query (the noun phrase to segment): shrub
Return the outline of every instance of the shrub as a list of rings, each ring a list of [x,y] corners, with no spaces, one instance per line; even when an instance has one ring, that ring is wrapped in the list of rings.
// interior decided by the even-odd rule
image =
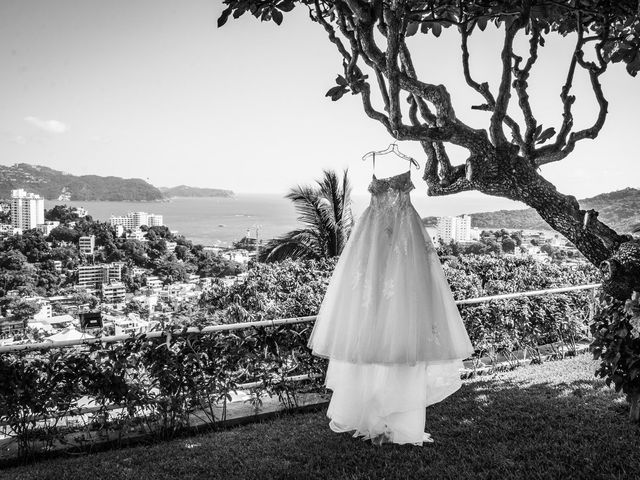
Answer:
[[[602,293],[591,330],[594,340],[591,347],[595,359],[602,359],[596,374],[604,379],[608,386],[613,385],[616,391],[625,393],[630,404],[630,419],[635,422],[640,421],[640,353],[640,299],[640,293],[634,292],[631,298],[624,303]]]

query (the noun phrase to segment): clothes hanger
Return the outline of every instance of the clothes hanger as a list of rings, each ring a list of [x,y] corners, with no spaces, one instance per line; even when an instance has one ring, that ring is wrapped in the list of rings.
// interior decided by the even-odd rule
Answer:
[[[411,157],[400,152],[396,143],[391,143],[385,150],[377,151],[372,151],[365,154],[361,159],[365,162],[368,158],[372,158],[373,162],[373,167],[375,170],[375,161],[376,155],[384,155],[392,153],[405,160],[409,161],[410,165],[414,165],[416,169],[420,169],[420,165],[416,160]]]

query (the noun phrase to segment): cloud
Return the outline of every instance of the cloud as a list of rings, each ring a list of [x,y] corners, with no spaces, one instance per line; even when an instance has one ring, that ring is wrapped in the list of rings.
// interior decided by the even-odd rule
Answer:
[[[52,133],[59,134],[64,133],[68,130],[68,126],[64,123],[56,120],[44,120],[31,116],[27,116],[24,120],[34,126],[38,128],[47,132]]]

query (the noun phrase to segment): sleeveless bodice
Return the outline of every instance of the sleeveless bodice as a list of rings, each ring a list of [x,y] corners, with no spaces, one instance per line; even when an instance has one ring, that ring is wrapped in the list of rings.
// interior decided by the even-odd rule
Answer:
[[[411,180],[410,171],[386,178],[379,179],[374,176],[367,190],[372,194],[371,201],[371,206],[375,208],[383,208],[387,209],[395,207],[400,208],[405,206],[410,203],[409,192],[415,188]]]

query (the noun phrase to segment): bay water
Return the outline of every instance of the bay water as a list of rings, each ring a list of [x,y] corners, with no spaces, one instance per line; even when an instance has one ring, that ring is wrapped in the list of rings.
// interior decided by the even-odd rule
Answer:
[[[163,215],[164,225],[178,232],[195,243],[210,246],[230,246],[232,242],[241,239],[249,232],[253,238],[269,239],[283,234],[300,226],[293,204],[281,194],[260,194],[238,193],[234,197],[176,198],[164,201],[148,202],[110,202],[45,200],[45,208],[49,209],[56,205],[83,206],[95,220],[107,221],[111,215],[123,215],[129,212],[138,211]],[[421,217],[434,216],[450,216],[477,212],[510,209],[526,208],[525,205],[502,198],[488,196],[475,192],[467,192],[453,196],[443,197],[427,197],[425,193],[417,190],[412,193],[412,202]],[[371,200],[368,194],[354,194],[352,208],[355,219],[359,217]]]

